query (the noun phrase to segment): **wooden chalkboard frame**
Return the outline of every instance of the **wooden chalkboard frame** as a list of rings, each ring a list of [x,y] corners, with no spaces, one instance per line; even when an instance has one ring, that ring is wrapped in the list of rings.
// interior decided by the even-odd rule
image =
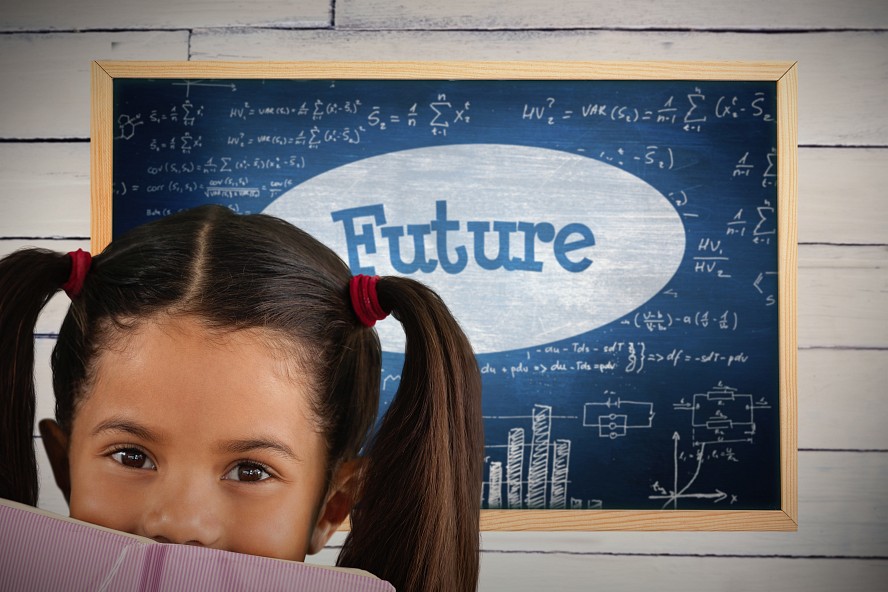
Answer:
[[[264,62],[143,62],[95,61],[91,69],[91,244],[93,252],[99,252],[111,241],[113,158],[113,80],[119,78],[348,79],[563,80],[652,80],[769,81],[776,83],[777,100],[778,288],[780,466],[781,499],[780,510],[481,510],[481,530],[534,531],[688,530],[693,531],[797,531],[797,332],[796,309],[797,262],[797,63],[789,61],[771,62]]]

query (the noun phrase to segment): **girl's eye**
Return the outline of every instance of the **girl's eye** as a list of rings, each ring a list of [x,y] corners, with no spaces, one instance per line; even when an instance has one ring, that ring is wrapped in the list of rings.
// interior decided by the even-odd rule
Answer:
[[[126,448],[115,451],[109,455],[117,462],[127,467],[139,469],[155,470],[156,466],[146,453],[136,448]]]
[[[228,480],[248,482],[258,482],[272,477],[261,464],[244,462],[239,464],[234,467],[227,473],[223,477],[224,480]]]

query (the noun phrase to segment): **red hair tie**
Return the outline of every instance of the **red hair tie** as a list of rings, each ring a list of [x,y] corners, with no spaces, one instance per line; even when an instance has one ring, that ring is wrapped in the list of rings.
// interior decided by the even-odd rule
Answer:
[[[85,278],[90,268],[91,262],[91,253],[79,249],[76,251],[67,253],[71,259],[71,269],[69,278],[62,286],[62,288],[72,300],[78,296],[82,289]]]
[[[349,287],[351,300],[353,309],[361,323],[368,327],[373,327],[378,320],[382,320],[388,316],[379,303],[376,289],[376,285],[379,279],[379,276],[368,276],[359,274],[351,278]]]

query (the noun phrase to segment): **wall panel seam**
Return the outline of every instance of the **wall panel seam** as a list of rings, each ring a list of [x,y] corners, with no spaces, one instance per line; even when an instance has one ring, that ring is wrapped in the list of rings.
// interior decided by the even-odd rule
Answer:
[[[882,33],[888,31],[884,28],[830,28],[826,27],[806,29],[782,28],[766,29],[756,28],[726,27],[700,28],[688,27],[527,27],[492,27],[488,28],[478,27],[405,27],[401,28],[385,27],[362,27],[334,26],[333,30],[351,33],[386,32],[420,32],[439,33],[443,32],[464,33],[489,33],[493,32],[514,33],[599,32],[658,33],[702,33],[721,34],[725,33],[744,34],[798,34],[823,33]],[[307,30],[299,28],[259,26],[246,28],[260,30],[264,29],[285,30]]]
[[[765,29],[761,28],[721,27],[708,28],[704,27],[540,27],[403,27],[357,27],[339,26],[334,23],[324,26],[301,26],[264,24],[255,26],[246,25],[175,27],[166,28],[154,27],[120,27],[62,28],[6,30],[0,31],[0,36],[32,35],[150,32],[162,33],[175,32],[192,32],[287,31],[333,31],[345,33],[386,33],[409,32],[447,33],[543,33],[578,32],[666,33],[741,34],[784,35],[788,34],[795,35],[826,33],[883,33],[888,32],[887,28],[831,28],[827,27],[806,29],[784,28]]]
[[[644,553],[622,552],[588,551],[523,549],[483,549],[479,550],[482,554],[523,555],[558,555],[592,557],[596,556],[609,557],[687,558],[716,559],[780,559],[803,560],[845,560],[884,561],[888,560],[888,556],[876,555],[832,555],[820,554],[798,555],[770,554],[739,554],[735,553],[725,554],[669,553]],[[341,550],[343,545],[330,545],[325,547],[325,550]]]
[[[170,28],[145,28],[122,27],[118,28],[76,28],[40,29],[7,30],[0,31],[0,37],[4,36],[29,35],[58,35],[109,33],[169,33],[190,31],[190,29],[182,27]]]

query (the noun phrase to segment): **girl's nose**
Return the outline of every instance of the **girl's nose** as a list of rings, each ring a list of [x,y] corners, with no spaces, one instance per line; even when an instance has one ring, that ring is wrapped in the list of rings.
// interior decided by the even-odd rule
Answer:
[[[209,477],[204,484],[196,479],[174,479],[174,475],[168,475],[164,479],[158,480],[151,489],[143,518],[142,531],[145,536],[164,543],[187,544],[208,547],[220,547],[223,533],[220,511],[212,491],[213,480]]]

